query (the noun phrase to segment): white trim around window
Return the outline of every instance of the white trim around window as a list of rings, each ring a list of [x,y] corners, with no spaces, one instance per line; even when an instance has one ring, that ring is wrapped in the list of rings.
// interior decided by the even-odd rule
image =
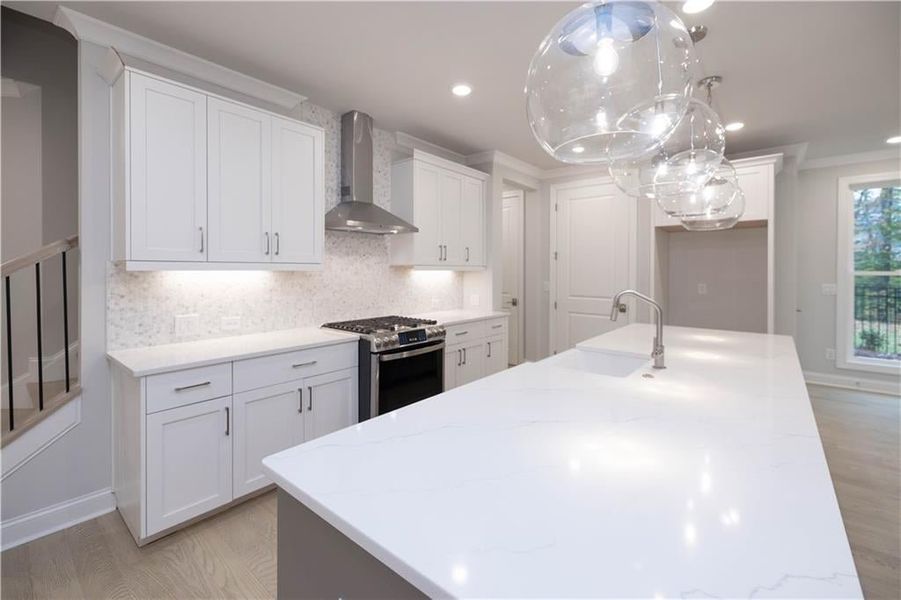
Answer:
[[[896,361],[855,356],[854,351],[854,300],[855,282],[854,259],[854,191],[867,186],[879,187],[885,185],[897,185],[901,179],[901,172],[885,172],[859,176],[843,177],[838,180],[837,199],[836,322],[836,368],[863,371],[892,375],[901,375],[901,361]],[[901,271],[872,273],[874,275],[900,276]]]

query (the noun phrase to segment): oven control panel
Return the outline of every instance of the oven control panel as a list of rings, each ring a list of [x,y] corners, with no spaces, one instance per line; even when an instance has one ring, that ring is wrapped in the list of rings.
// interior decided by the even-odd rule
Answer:
[[[374,352],[380,352],[408,345],[419,344],[430,341],[445,338],[445,327],[438,325],[419,328],[409,329],[382,336],[374,336],[370,338]]]
[[[399,343],[401,346],[413,343],[423,342],[427,341],[427,334],[425,329],[417,329],[398,333]]]

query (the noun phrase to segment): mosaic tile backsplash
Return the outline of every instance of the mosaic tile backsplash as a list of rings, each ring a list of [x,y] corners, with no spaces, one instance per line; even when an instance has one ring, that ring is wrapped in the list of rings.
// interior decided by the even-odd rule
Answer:
[[[122,265],[109,263],[107,279],[107,346],[111,350],[307,326],[318,326],[327,321],[458,308],[463,304],[462,273],[418,271],[389,267],[388,239],[382,236],[326,231],[323,270],[314,272],[127,272]],[[325,194],[326,212],[339,201],[339,143],[340,119],[338,115],[307,102],[302,108],[301,119],[325,127]],[[380,206],[390,209],[390,178],[393,136],[377,128],[374,132],[374,200]],[[175,337],[175,315],[198,314],[199,332],[191,337]],[[240,329],[223,331],[222,317],[241,317]]]

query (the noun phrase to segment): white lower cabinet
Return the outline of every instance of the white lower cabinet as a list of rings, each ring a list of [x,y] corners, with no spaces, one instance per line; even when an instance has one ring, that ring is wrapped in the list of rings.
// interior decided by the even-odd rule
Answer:
[[[445,350],[444,390],[449,390],[495,373],[507,368],[507,353],[506,318],[495,318],[488,320],[448,326],[447,331],[448,345]]]
[[[118,509],[139,545],[196,517],[233,502],[270,484],[262,470],[262,458],[358,422],[357,341],[349,342],[188,369],[135,377],[117,365],[113,365],[114,487]]]
[[[232,497],[231,397],[224,397],[159,412],[147,415],[147,529],[153,532],[163,530],[190,519],[231,501]]]

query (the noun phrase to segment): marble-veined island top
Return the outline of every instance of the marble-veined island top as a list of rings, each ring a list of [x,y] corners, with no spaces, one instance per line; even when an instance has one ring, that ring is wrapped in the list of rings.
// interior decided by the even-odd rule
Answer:
[[[266,458],[265,470],[282,489],[428,596],[482,597],[859,598],[862,594],[795,349],[790,337],[671,327],[665,328],[667,370],[650,369],[651,325],[631,325],[579,345],[603,361],[608,352],[625,353],[609,374],[597,374],[582,350],[572,350],[542,361],[520,366]]]

